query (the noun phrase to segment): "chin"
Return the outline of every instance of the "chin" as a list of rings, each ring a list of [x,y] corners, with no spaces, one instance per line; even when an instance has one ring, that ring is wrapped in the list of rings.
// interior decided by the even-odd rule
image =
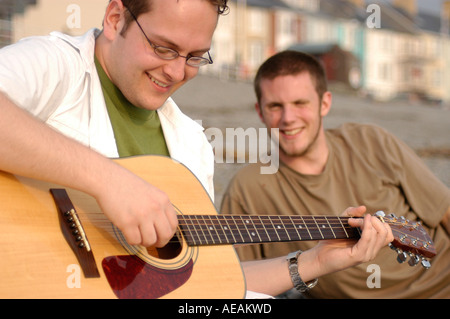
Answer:
[[[154,97],[142,100],[137,100],[135,105],[141,108],[149,110],[156,110],[163,106],[164,104],[167,100],[169,96],[165,97],[155,98]]]

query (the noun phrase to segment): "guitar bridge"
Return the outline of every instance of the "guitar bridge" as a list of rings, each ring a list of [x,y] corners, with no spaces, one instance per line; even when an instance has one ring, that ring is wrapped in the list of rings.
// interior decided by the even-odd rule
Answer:
[[[77,213],[65,189],[49,189],[52,195],[58,208],[60,225],[63,234],[65,238],[78,260],[86,278],[96,278],[100,277],[90,244]]]

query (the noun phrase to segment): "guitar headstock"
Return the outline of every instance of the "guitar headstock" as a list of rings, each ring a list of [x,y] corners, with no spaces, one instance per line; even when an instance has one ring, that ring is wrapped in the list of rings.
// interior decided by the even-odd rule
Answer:
[[[408,263],[412,266],[416,266],[421,261],[422,266],[428,269],[432,266],[426,258],[432,258],[437,254],[432,240],[423,227],[420,222],[412,222],[406,219],[402,216],[398,217],[393,214],[386,215],[381,211],[374,214],[379,218],[390,225],[395,239],[390,243],[390,247],[397,252],[398,256],[397,259],[399,263],[405,262],[409,255],[410,259]]]

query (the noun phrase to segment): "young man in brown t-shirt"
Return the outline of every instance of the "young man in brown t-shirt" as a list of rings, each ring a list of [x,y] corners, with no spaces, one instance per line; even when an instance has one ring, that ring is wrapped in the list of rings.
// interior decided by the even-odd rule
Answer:
[[[331,108],[332,96],[327,87],[324,71],[315,58],[299,52],[285,51],[270,58],[260,67],[255,79],[255,89],[257,97],[256,110],[268,129],[276,133],[271,138],[278,142],[280,165],[276,174],[263,174],[261,168],[265,164],[251,164],[242,169],[233,179],[224,197],[220,212],[230,214],[271,215],[327,215],[340,214],[345,207],[363,205],[367,207],[367,212],[373,214],[380,210],[402,216],[411,221],[421,220],[436,245],[437,255],[432,261],[431,269],[398,265],[394,252],[387,248],[381,250],[375,260],[343,271],[322,277],[319,284],[307,293],[311,298],[450,298],[450,221],[450,190],[436,178],[408,146],[382,129],[371,125],[347,124],[332,130],[324,130],[322,121]],[[242,260],[269,258],[281,256],[298,249],[307,250],[317,243],[308,241],[273,244],[251,245],[238,248],[238,253]]]

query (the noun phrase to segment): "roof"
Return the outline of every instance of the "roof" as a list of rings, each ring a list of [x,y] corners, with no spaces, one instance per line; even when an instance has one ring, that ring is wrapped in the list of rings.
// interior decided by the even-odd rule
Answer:
[[[284,8],[289,9],[290,7],[285,3],[281,0],[231,0],[234,2],[240,3],[244,4],[245,3],[249,6],[259,7],[268,8]]]
[[[320,54],[324,53],[329,52],[334,49],[339,48],[337,44],[333,43],[298,43],[290,46],[288,49],[291,50],[299,51],[311,54]]]

